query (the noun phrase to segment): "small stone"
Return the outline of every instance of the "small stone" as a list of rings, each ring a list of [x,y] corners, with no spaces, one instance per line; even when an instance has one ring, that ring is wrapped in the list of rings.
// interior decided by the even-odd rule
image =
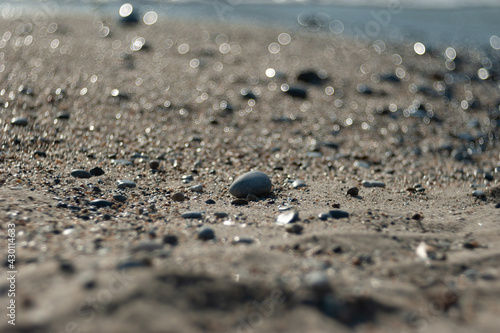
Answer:
[[[136,186],[136,185],[133,181],[127,180],[118,180],[116,183],[118,188],[122,189],[127,188],[135,188]]]
[[[225,212],[215,212],[214,215],[216,218],[224,218],[228,216],[229,215]]]
[[[248,194],[252,194],[258,196],[266,194],[270,192],[272,187],[272,183],[268,176],[264,173],[259,171],[251,171],[240,176],[236,178],[229,188],[229,193],[234,196],[238,198],[246,198]]]
[[[119,194],[115,194],[117,195],[113,195],[113,199],[116,201],[121,202],[125,202],[127,199],[127,197],[123,195]]]
[[[363,168],[368,169],[370,168],[370,164],[366,162],[362,161],[356,160],[353,164],[354,167],[359,168]]]
[[[71,171],[70,175],[76,178],[91,178],[92,175],[88,172],[84,170],[78,169],[76,169]]]
[[[257,96],[250,90],[246,89],[242,89],[241,92],[242,97],[245,99],[250,99],[257,100]]]
[[[160,162],[157,160],[153,160],[149,162],[149,167],[153,170],[157,170],[159,168]]]
[[[113,202],[101,199],[97,199],[90,202],[90,205],[94,206],[98,208],[106,207],[110,207],[113,206]]]
[[[348,195],[355,197],[358,196],[359,192],[359,189],[356,187],[352,187],[354,188],[350,188],[347,192],[347,196]]]
[[[123,159],[117,159],[119,160],[115,160],[114,163],[117,166],[121,165],[128,166],[134,165],[135,164],[131,161]]]
[[[194,179],[192,175],[183,175],[181,178],[183,183],[189,183],[193,181]]]
[[[327,78],[319,76],[316,72],[312,71],[303,71],[298,75],[297,80],[300,81],[315,85],[321,85],[324,81]]]
[[[476,190],[472,192],[472,194],[474,197],[481,198],[485,197],[485,195],[484,191],[480,190]]]
[[[214,239],[215,238],[215,234],[214,230],[208,227],[203,227],[198,233],[197,238],[198,236],[198,239],[205,241]]]
[[[151,252],[162,249],[164,245],[160,243],[152,242],[145,242],[136,245],[129,249],[131,253],[144,252]]]
[[[364,94],[371,95],[373,92],[372,88],[370,86],[363,84],[359,84],[357,87],[358,92]]]
[[[495,208],[499,209],[500,207],[500,203],[497,203],[495,206]]]
[[[292,187],[295,189],[306,187],[307,187],[307,185],[305,181],[301,180],[296,180],[292,183]]]
[[[298,212],[293,210],[291,210],[281,214],[277,217],[276,223],[279,225],[287,225],[287,224],[295,222],[297,219],[298,221],[299,216]]]
[[[290,205],[281,206],[281,204],[278,208],[279,211],[282,212],[290,210],[294,207]]]
[[[172,235],[166,234],[163,239],[163,243],[168,244],[174,246],[176,246],[178,243],[178,237],[174,235]]]
[[[183,202],[185,199],[185,197],[183,193],[179,192],[172,194],[171,197],[172,200],[178,202]]]
[[[249,202],[245,199],[244,199],[238,198],[240,199],[236,199],[232,201],[231,202],[232,205],[240,206],[243,205],[247,205],[248,203]]]
[[[33,155],[33,156],[38,157],[36,156],[41,157],[45,157],[47,156],[45,151],[40,151],[38,150],[34,152]]]
[[[211,205],[216,203],[213,199],[209,199],[205,201],[206,204],[210,204]]]
[[[233,241],[232,244],[252,244],[254,242],[253,239],[246,237],[241,237],[236,236]]]
[[[319,219],[324,221],[331,217],[330,213],[320,213],[318,216]]]
[[[194,192],[202,192],[204,188],[205,187],[201,184],[197,185],[194,185],[190,187],[190,190]]]
[[[329,213],[332,218],[336,219],[347,218],[349,217],[349,213],[341,210],[331,210]]]
[[[365,187],[370,188],[374,187],[385,188],[386,184],[384,182],[380,181],[363,181],[362,184]]]
[[[28,124],[28,119],[24,117],[16,117],[12,119],[11,124],[17,126],[27,126]]]
[[[197,211],[187,211],[181,215],[182,218],[187,219],[202,219],[203,216],[203,212]]]
[[[88,172],[93,176],[100,176],[105,174],[104,170],[103,169],[99,167],[96,167],[92,169]]]
[[[295,98],[307,99],[307,92],[305,89],[297,87],[289,87],[288,90],[284,91],[287,94]]]
[[[292,224],[287,224],[285,227],[285,229],[288,233],[299,234],[303,231],[303,226],[296,223],[290,223]]]
[[[70,113],[64,112],[61,112],[57,113],[56,117],[57,119],[66,120],[70,118]]]

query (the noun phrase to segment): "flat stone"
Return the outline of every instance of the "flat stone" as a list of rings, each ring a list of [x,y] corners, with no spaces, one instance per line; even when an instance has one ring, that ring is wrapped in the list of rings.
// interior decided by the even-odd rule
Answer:
[[[472,192],[472,194],[475,198],[476,197],[480,198],[485,197],[485,192],[481,190],[476,190]]]
[[[232,242],[232,244],[251,244],[255,241],[253,239],[246,237],[240,237],[236,236]]]
[[[238,198],[240,199],[236,199],[231,202],[232,205],[240,206],[244,205],[248,205],[248,201],[245,199],[244,199]]]
[[[183,183],[189,183],[193,181],[194,179],[192,175],[183,175],[181,178]]]
[[[203,215],[204,212],[198,211],[187,211],[181,215],[182,218],[187,219],[202,219]]]
[[[162,249],[164,246],[165,245],[161,243],[151,242],[146,242],[135,245],[130,250],[131,253],[135,253],[143,251],[146,252],[153,252],[153,251]]]
[[[172,200],[177,202],[181,202],[185,200],[186,199],[184,194],[180,192],[179,192],[172,194],[171,197]]]
[[[114,195],[113,194],[113,199],[119,202],[125,202],[127,199],[128,198],[124,195],[118,194]]]
[[[266,194],[270,192],[272,188],[272,184],[270,179],[265,173],[258,171],[251,171],[240,176],[236,178],[229,188],[229,193],[234,196],[240,198],[246,198],[250,194],[258,196]]]
[[[28,124],[28,119],[24,117],[16,117],[12,119],[11,124],[17,126],[27,126]]]
[[[103,169],[99,167],[96,167],[94,168],[89,171],[92,176],[100,176],[105,174],[104,170]]]
[[[307,185],[305,181],[301,180],[296,180],[292,183],[292,187],[295,189],[301,188],[303,187],[307,187]]]
[[[116,183],[118,188],[124,189],[125,188],[135,188],[136,186],[136,185],[133,181],[127,180],[118,180]]]
[[[298,212],[293,210],[291,210],[281,214],[277,217],[276,223],[279,225],[287,225],[287,224],[295,222],[297,219],[298,221],[299,216]]]
[[[198,184],[200,185],[194,185],[190,187],[190,190],[194,192],[202,192],[204,187],[202,184]]]
[[[203,240],[205,241],[214,239],[215,238],[215,234],[214,230],[208,227],[204,227],[202,228],[201,228],[197,235],[198,239]]]
[[[224,218],[228,216],[229,215],[225,212],[215,212],[214,215],[216,218]]]
[[[386,187],[386,184],[384,182],[380,181],[363,181],[362,184],[364,187],[371,188],[375,187],[384,188]]]
[[[329,213],[332,218],[337,219],[343,218],[347,218],[349,217],[349,213],[341,210],[331,210]]]
[[[100,208],[105,207],[111,207],[113,204],[113,202],[101,199],[95,199],[97,200],[92,200],[90,203],[90,205]]]
[[[133,165],[135,164],[131,161],[123,159],[117,159],[119,160],[115,160],[114,163],[116,166],[120,165],[124,165],[128,166]]]
[[[297,98],[306,99],[307,97],[307,92],[305,89],[298,87],[289,87],[288,90],[284,91],[284,92],[292,97]]]
[[[84,170],[78,169],[76,169],[71,171],[70,175],[76,178],[91,178],[92,175],[88,172]]]
[[[359,168],[363,168],[368,169],[370,168],[370,164],[366,162],[362,161],[356,160],[353,164],[354,167]]]
[[[206,204],[210,204],[211,205],[216,203],[213,199],[209,199],[205,201]]]
[[[324,221],[328,219],[329,218],[331,218],[331,216],[329,212],[325,213],[320,213],[318,216],[319,219]]]

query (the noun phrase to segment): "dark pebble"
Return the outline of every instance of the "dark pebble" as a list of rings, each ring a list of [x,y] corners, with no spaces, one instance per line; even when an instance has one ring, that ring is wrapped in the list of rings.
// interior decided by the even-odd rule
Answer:
[[[178,245],[178,237],[174,235],[165,235],[163,239],[163,243],[168,244],[174,246]]]
[[[251,171],[240,176],[236,178],[229,188],[229,193],[234,196],[238,198],[246,198],[248,194],[252,194],[258,196],[271,192],[272,185],[271,181],[268,176],[264,173],[259,171]]]
[[[185,199],[185,197],[183,193],[179,192],[175,193],[171,196],[171,198],[172,200],[178,202],[183,202]]]
[[[157,160],[153,160],[149,162],[149,167],[154,170],[157,170],[159,168],[160,162]]]
[[[94,168],[89,171],[92,176],[100,176],[105,174],[104,170],[103,169],[99,167],[96,167]]]
[[[118,180],[116,183],[118,188],[124,189],[125,188],[135,188],[136,186],[136,185],[133,181],[127,180]]]
[[[66,120],[70,118],[70,113],[64,112],[59,112],[56,116],[57,119]]]
[[[68,208],[68,204],[63,202],[59,202],[56,206],[58,208]]]
[[[243,205],[247,205],[248,203],[249,202],[245,199],[236,199],[231,202],[232,205],[240,206]]]
[[[194,179],[192,175],[183,175],[181,178],[183,183],[189,183],[193,181]]]
[[[495,206],[495,208],[498,208],[496,209],[500,208],[500,203],[497,203]]]
[[[38,157],[36,156],[41,157],[45,157],[47,156],[45,152],[43,151],[35,151],[33,154],[33,156]]]
[[[347,196],[348,195],[355,197],[358,196],[359,192],[359,189],[356,187],[352,187],[354,188],[350,188],[347,192]]]
[[[214,239],[215,238],[215,234],[214,230],[208,227],[203,227],[198,233],[197,238],[205,241]]]
[[[341,210],[331,210],[329,213],[332,218],[336,219],[347,218],[349,217],[349,213]]]
[[[92,175],[88,172],[84,170],[78,169],[76,170],[72,170],[70,174],[72,176],[78,178],[91,178]]]
[[[303,227],[301,225],[294,223],[290,224],[287,224],[285,228],[285,229],[288,233],[299,234],[303,231]]]
[[[331,217],[330,213],[320,213],[318,216],[319,219],[324,221]]]
[[[214,215],[216,218],[224,218],[228,216],[229,215],[225,212],[215,212]]]
[[[357,87],[358,92],[360,93],[369,95],[373,94],[373,91],[371,87],[367,85],[363,84],[359,84]]]
[[[257,100],[257,96],[250,90],[246,89],[243,89],[241,92],[242,97],[245,99],[250,99]]]
[[[215,204],[216,203],[213,199],[209,199],[204,202],[207,204]]]
[[[317,85],[322,85],[325,80],[325,78],[320,77],[316,72],[312,71],[304,71],[299,74],[297,78],[298,81],[302,81],[310,84]]]
[[[27,126],[28,124],[28,119],[24,117],[16,117],[12,119],[11,124],[17,126]]]
[[[128,198],[124,195],[116,194],[118,195],[113,195],[113,199],[116,201],[121,202],[125,202],[127,199]]]
[[[75,273],[76,270],[73,264],[69,262],[65,261],[62,262],[61,261],[59,267],[62,272],[66,273],[71,274]]]
[[[290,87],[289,89],[285,91],[285,93],[295,98],[307,99],[307,92],[305,89],[296,87]]]
[[[180,216],[183,217],[185,219],[201,219],[203,216],[203,212],[195,211],[188,211],[184,213]]]
[[[101,199],[97,199],[90,202],[90,205],[100,208],[105,207],[111,207],[113,204],[113,202]]]
[[[143,242],[145,243],[140,243],[130,248],[130,252],[132,253],[145,252],[151,252],[162,249],[164,245],[162,243],[152,242]]]

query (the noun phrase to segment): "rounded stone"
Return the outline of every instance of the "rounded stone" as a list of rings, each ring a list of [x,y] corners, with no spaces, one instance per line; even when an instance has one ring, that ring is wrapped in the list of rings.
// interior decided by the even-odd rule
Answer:
[[[84,170],[78,169],[71,171],[70,175],[76,178],[91,178],[92,175],[88,172]]]
[[[27,126],[28,124],[28,119],[24,117],[16,117],[12,119],[11,123],[16,126]]]
[[[263,195],[268,193],[272,190],[272,185],[271,181],[268,176],[264,173],[259,171],[251,171],[240,176],[234,180],[229,189],[229,193],[234,196],[240,198],[246,198],[250,194],[257,196]]]
[[[94,168],[89,171],[91,175],[96,176],[100,176],[105,174],[105,172],[102,168],[98,167],[96,167]]]
[[[354,188],[350,188],[347,192],[347,196],[348,195],[355,197],[358,196],[359,192],[359,189],[356,187],[352,187]]]
[[[94,206],[98,208],[107,207],[111,207],[113,204],[114,203],[106,200],[100,199],[96,199],[92,201],[91,200],[90,205]]]
[[[215,233],[213,229],[207,227],[203,227],[198,233],[198,239],[203,240],[205,241],[214,239],[215,237]]]
[[[185,197],[183,193],[179,192],[175,193],[171,196],[171,198],[173,201],[181,202],[185,200]]]
[[[136,185],[133,181],[127,180],[119,180],[115,183],[117,183],[117,187],[122,189],[127,188],[135,188],[136,186]]]
[[[149,167],[153,170],[157,170],[159,168],[160,164],[161,163],[157,160],[154,160],[149,162]]]

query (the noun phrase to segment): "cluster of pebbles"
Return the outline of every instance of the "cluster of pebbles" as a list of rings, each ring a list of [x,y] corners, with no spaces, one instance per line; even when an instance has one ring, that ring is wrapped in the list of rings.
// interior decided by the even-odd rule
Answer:
[[[391,46],[381,41],[361,45],[326,35],[206,23],[159,22],[148,26],[129,21],[124,27],[111,16],[100,13],[94,17],[56,18],[38,25],[23,17],[0,22],[4,34],[0,50],[0,156],[1,218],[17,221],[19,266],[31,264],[38,267],[57,260],[63,272],[87,271],[77,260],[81,254],[102,270],[139,268],[185,270],[223,279],[261,279],[257,289],[280,278],[282,289],[296,296],[287,298],[290,307],[310,306],[349,328],[372,318],[357,318],[357,311],[391,312],[354,293],[334,300],[333,276],[349,287],[395,279],[412,290],[429,287],[413,308],[424,305],[441,273],[454,282],[459,278],[442,265],[433,272],[429,262],[445,262],[447,251],[498,251],[491,234],[478,241],[472,239],[476,222],[469,214],[480,214],[485,225],[498,218],[500,163],[499,135],[500,115],[500,53],[491,47],[429,48],[417,55],[413,41]],[[44,199],[35,210],[5,200],[16,193],[41,194]],[[465,268],[472,284],[490,268],[486,259],[483,264]],[[401,311],[414,296],[411,292],[390,306],[398,309],[396,321],[409,325]],[[26,311],[40,311],[41,297],[25,295]],[[428,268],[403,269],[409,257]],[[204,317],[210,324],[206,331],[218,331],[213,318]],[[499,270],[486,272],[490,280],[500,279]],[[47,327],[55,327],[50,313],[46,313]],[[188,301],[206,310],[208,302]],[[26,328],[38,324],[25,317]],[[227,318],[224,328],[238,325]],[[200,281],[197,293],[207,292]],[[337,310],[340,303],[349,311]]]

